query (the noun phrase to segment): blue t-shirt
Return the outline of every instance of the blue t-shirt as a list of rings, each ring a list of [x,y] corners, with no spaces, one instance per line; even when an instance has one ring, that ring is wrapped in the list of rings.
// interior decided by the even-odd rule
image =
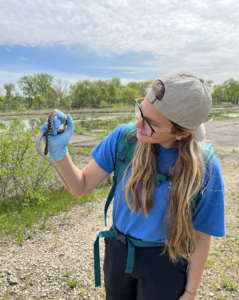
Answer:
[[[168,206],[167,202],[169,182],[162,182],[157,188],[155,185],[153,206],[146,217],[142,212],[133,213],[129,208],[125,196],[125,191],[123,185],[123,178],[121,178],[116,187],[113,206],[113,223],[122,233],[145,241],[160,242],[165,242],[164,227],[164,219]],[[203,183],[201,189],[198,204],[195,211],[192,216],[192,221],[194,229],[212,236],[221,237],[226,234],[225,225],[224,184],[221,171],[220,163],[214,154],[211,158],[206,167]],[[117,147],[123,132],[127,124],[123,124],[118,127],[109,134],[91,153],[97,164],[105,171],[109,173],[113,172],[115,163],[115,159]],[[175,163],[178,157],[178,148],[172,148],[168,149],[159,145],[159,153],[157,161],[157,165],[161,165],[162,163],[166,162],[160,169],[161,172],[169,173],[169,168],[171,164]],[[126,174],[126,183],[131,173],[131,167]],[[167,161],[173,151],[175,151],[171,158]],[[169,238],[169,230],[167,233]],[[203,195],[201,192],[204,190]]]

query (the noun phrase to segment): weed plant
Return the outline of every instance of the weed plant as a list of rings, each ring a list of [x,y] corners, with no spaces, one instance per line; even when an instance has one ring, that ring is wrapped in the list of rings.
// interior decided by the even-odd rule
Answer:
[[[88,194],[80,197],[73,197],[68,191],[61,189],[55,192],[49,193],[48,200],[40,203],[36,202],[32,203],[32,205],[23,205],[13,200],[0,202],[0,235],[4,235],[9,234],[17,239],[17,244],[21,245],[24,239],[29,237],[23,237],[25,230],[33,230],[37,223],[43,218],[44,222],[37,227],[42,230],[46,230],[46,226],[45,221],[51,216],[55,214],[60,211],[64,211],[68,212],[72,207],[78,204],[84,204],[89,201],[93,201],[101,197],[107,196],[109,192],[110,186],[105,184],[103,184]],[[68,219],[71,217],[66,214],[64,219]],[[54,233],[54,228],[52,230]]]
[[[103,130],[100,134],[99,136],[99,140],[102,140],[108,135],[117,127],[122,124],[122,120],[121,119],[117,119],[115,120],[114,120],[110,122],[108,122],[106,126],[102,126],[101,129]],[[133,115],[128,122],[128,123],[132,122],[136,122],[136,117]]]
[[[84,135],[84,131],[81,126],[79,122],[74,122],[74,132],[77,132],[79,134]]]
[[[75,278],[73,278],[67,281],[67,285],[71,288],[73,288],[77,286],[78,285],[80,285],[79,281]]]
[[[0,235],[5,234],[9,234],[16,238],[16,244],[21,245],[24,239],[23,233],[27,229],[31,229],[42,217],[46,219],[60,211],[67,211],[72,207],[78,203],[84,204],[88,201],[92,201],[102,196],[106,196],[109,191],[109,186],[103,185],[86,195],[81,197],[74,197],[67,191],[62,186],[55,171],[49,163],[36,152],[33,137],[39,134],[39,129],[32,131],[26,131],[24,122],[16,118],[11,122],[7,131],[0,133],[0,228]],[[82,148],[81,153],[93,150],[92,149]],[[44,223],[39,226],[40,229],[45,230],[46,226]]]
[[[39,133],[40,130],[26,131],[24,122],[15,118],[10,124],[8,130],[0,134],[0,203],[12,200],[11,201],[16,204],[28,207],[35,203],[41,203],[47,200],[49,193],[52,188],[56,189],[60,187],[60,182],[56,180],[57,176],[56,172],[52,172],[50,168],[51,167],[50,163],[43,159],[35,149],[33,141],[34,136]],[[5,209],[3,203],[2,205],[3,212]]]
[[[87,156],[89,156],[91,153],[95,148],[93,147],[74,147],[68,146],[68,151],[72,154],[79,154]]]

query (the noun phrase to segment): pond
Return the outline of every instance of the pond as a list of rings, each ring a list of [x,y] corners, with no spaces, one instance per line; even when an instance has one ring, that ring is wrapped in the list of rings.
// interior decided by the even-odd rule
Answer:
[[[128,123],[132,121],[135,121],[133,113],[106,113],[108,114],[100,113],[94,113],[88,114],[84,114],[76,114],[72,115],[75,124],[79,123],[83,130],[87,131],[94,132],[100,131],[107,127],[114,128],[118,126],[119,124]],[[38,117],[35,115],[31,115],[33,116],[27,115],[29,116],[23,116],[17,117],[24,121],[27,129],[34,129],[46,122],[48,115]],[[9,122],[13,120],[14,116],[9,117],[9,116],[4,117],[0,116],[0,128],[6,128],[9,126]]]
[[[83,130],[93,132],[101,131],[107,127],[112,129],[116,127],[120,124],[128,123],[136,120],[133,113],[82,113],[78,114],[71,115],[75,123],[79,123]],[[238,109],[212,110],[209,115],[205,121],[222,120],[224,119],[239,118],[239,107]],[[47,121],[47,115],[39,116],[34,115],[30,116],[23,116],[17,117],[22,119],[26,125],[26,129],[34,129],[41,125]],[[0,128],[8,128],[9,122],[13,120],[15,116],[0,116]]]

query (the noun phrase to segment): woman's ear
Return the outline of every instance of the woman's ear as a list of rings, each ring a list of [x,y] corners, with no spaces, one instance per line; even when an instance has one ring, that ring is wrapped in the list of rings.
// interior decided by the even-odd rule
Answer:
[[[190,131],[184,131],[182,132],[181,133],[176,135],[176,139],[179,140],[180,140],[187,137],[193,133]]]

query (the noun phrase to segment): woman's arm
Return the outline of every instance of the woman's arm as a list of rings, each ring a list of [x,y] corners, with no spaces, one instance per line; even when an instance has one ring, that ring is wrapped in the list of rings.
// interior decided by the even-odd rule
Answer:
[[[187,290],[192,293],[196,292],[199,286],[201,278],[203,274],[209,253],[210,247],[211,236],[209,235],[195,230],[195,237],[196,249],[194,253],[192,254],[190,259],[189,266],[187,284]],[[190,294],[185,291],[185,297],[187,293],[187,298],[190,299],[194,299],[195,297],[190,295]]]
[[[95,188],[110,175],[98,166],[94,159],[93,159],[81,170],[76,167],[72,161],[68,152],[61,161],[53,161],[61,173],[65,180],[68,186],[70,193],[74,196],[78,196],[87,194]],[[65,186],[60,176],[59,177],[63,184]]]

